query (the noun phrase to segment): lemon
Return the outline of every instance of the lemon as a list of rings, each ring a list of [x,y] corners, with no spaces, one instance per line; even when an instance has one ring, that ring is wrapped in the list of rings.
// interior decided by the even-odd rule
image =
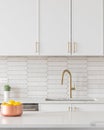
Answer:
[[[8,104],[8,103],[4,106],[12,106],[12,104]]]
[[[12,106],[12,104],[10,104],[3,102],[5,103],[3,103],[0,105],[7,106]]]
[[[8,104],[12,104],[11,105],[15,104],[15,101],[13,100],[9,100]]]
[[[16,106],[21,105],[21,102],[16,102],[12,105]]]
[[[21,105],[21,102],[18,102],[14,100],[9,100],[8,102],[4,102],[0,105],[11,106],[17,106]]]
[[[8,103],[4,102],[0,105],[6,105]]]

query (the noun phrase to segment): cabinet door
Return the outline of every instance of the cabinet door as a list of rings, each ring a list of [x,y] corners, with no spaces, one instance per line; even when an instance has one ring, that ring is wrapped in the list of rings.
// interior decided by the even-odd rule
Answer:
[[[0,0],[0,55],[34,55],[35,53],[35,38],[36,38],[35,29],[36,25],[35,27],[36,21],[35,17],[36,13],[35,11],[36,5],[36,0]]]
[[[92,55],[103,55],[103,0],[72,0],[72,35],[73,51],[73,55]]]
[[[104,111],[104,104],[72,104],[72,110],[73,112],[80,111]]]
[[[71,111],[71,105],[69,104],[39,104],[39,111],[46,112],[47,111],[51,112],[52,110],[52,112],[59,111]]]
[[[68,43],[70,39],[69,36],[69,24],[70,20],[69,15],[70,9],[70,0],[40,0],[40,55],[45,55],[52,56],[56,55],[57,56],[64,55],[68,55]]]

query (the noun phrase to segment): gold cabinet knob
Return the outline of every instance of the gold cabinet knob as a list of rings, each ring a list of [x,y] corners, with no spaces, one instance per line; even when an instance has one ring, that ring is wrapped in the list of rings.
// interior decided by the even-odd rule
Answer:
[[[78,107],[74,107],[73,110],[75,112],[79,111],[79,108]]]
[[[77,111],[77,107],[74,107],[74,111],[76,112]]]

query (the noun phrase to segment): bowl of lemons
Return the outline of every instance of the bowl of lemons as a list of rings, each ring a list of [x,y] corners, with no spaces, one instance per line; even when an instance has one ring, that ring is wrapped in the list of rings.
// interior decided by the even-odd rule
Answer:
[[[21,116],[23,112],[23,108],[22,103],[14,100],[10,100],[7,102],[3,102],[1,105],[1,114],[4,116]]]

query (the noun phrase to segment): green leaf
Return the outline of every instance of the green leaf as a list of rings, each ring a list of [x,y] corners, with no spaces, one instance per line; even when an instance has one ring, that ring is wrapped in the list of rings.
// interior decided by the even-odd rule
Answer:
[[[10,91],[11,89],[10,84],[9,86],[8,84],[4,86],[4,91]]]

